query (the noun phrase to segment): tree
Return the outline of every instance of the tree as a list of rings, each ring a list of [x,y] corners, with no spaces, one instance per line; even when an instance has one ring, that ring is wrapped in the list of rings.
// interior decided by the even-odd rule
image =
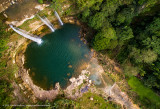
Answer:
[[[82,14],[82,21],[87,22],[87,18],[90,14],[90,9],[87,9],[83,11]]]
[[[116,31],[117,35],[119,40],[122,41],[128,40],[134,37],[133,34],[132,29],[130,27],[126,26],[122,28],[118,28]]]
[[[55,10],[60,10],[61,12],[62,8],[62,4],[63,4],[65,0],[53,0],[52,5],[51,3],[51,7]]]
[[[97,38],[102,36],[99,34],[98,33],[95,37],[93,44],[93,48],[97,50],[97,51],[107,49],[107,45],[109,44],[110,40],[111,39],[103,38]]]
[[[160,38],[156,36],[152,36],[152,38],[148,37],[144,40],[142,42],[144,43],[142,44],[146,46],[146,48],[150,48],[154,50],[153,51],[160,55]]]
[[[8,37],[10,34],[11,33],[7,31],[7,26],[2,22],[4,21],[0,20],[0,58],[1,58],[3,51],[7,49],[9,47],[6,46],[8,41]]]
[[[37,1],[41,4],[43,4],[43,0],[39,0]]]
[[[115,14],[117,7],[118,9],[119,4],[119,0],[106,0],[106,3],[105,1],[103,5],[102,3],[102,12],[104,12],[104,15],[107,16],[105,17],[110,16]]]
[[[106,23],[107,21],[103,13],[102,12],[98,12],[100,13],[97,13],[93,16],[89,18],[89,25],[95,29],[99,29],[103,27]]]
[[[160,85],[159,85],[156,77],[154,76],[153,75],[153,74],[149,76],[148,77],[144,82],[144,86],[145,85],[150,88],[155,88],[153,87],[160,88]]]
[[[147,50],[142,50],[141,55],[139,58],[141,58],[142,62],[147,63],[151,63],[157,60],[157,56],[158,56],[155,52],[149,49]]]
[[[11,83],[10,85],[9,82],[2,80],[0,80],[0,102],[1,106],[5,105],[9,105],[12,99],[12,97],[10,96],[12,89]]]
[[[116,19],[116,25],[121,25],[123,22],[125,25],[129,25],[131,22],[133,17],[136,16],[135,9],[135,7],[134,6],[130,6],[130,7],[125,8],[120,11],[116,16],[117,16]]]
[[[125,64],[124,67],[124,72],[127,76],[131,77],[132,76],[136,76],[139,72],[139,68],[137,67],[132,66]]]
[[[77,0],[76,2],[78,6],[80,9],[80,10],[84,10],[84,9],[92,7],[93,5],[97,3],[100,3],[104,0]]]
[[[106,49],[110,49],[110,46],[112,49],[113,47],[111,47],[111,43],[109,42],[112,40],[116,40],[117,38],[115,30],[111,27],[107,28],[103,28],[101,31],[101,32],[98,33],[95,37],[93,41],[93,46],[97,51]]]
[[[124,23],[126,18],[125,17],[122,13],[119,13],[117,16],[116,20],[116,24],[119,25],[123,23]]]
[[[141,6],[140,11],[139,13],[143,13],[150,10],[152,6],[153,6],[159,1],[157,0],[138,0],[137,6],[138,5],[140,5]]]
[[[154,22],[150,22],[152,23],[150,24],[146,27],[146,32],[149,32],[151,34],[156,34],[160,29],[160,18],[158,18],[160,17],[156,18],[152,21]]]
[[[132,56],[135,60],[136,63],[146,63],[150,64],[155,61],[157,60],[157,56],[158,56],[155,52],[149,49],[147,50],[141,50],[133,47],[132,49],[132,53],[131,51],[130,56]]]

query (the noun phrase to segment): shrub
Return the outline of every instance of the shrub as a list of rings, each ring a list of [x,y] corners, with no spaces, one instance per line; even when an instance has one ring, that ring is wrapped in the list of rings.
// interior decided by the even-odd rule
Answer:
[[[43,0],[38,0],[39,3],[43,4]]]

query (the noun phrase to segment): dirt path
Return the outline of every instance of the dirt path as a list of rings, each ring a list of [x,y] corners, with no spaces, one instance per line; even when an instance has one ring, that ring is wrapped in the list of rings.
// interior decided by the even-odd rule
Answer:
[[[110,90],[109,96],[110,94],[110,96],[113,100],[114,101],[122,105],[122,107],[124,107],[128,109],[140,109],[137,105],[133,104],[133,102],[129,99],[128,95],[120,90],[119,86],[115,83]]]

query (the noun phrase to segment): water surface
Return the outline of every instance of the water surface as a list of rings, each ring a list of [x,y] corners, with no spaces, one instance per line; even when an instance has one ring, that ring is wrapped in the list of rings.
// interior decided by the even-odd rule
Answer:
[[[79,32],[80,28],[78,26],[70,24],[66,24],[60,29],[59,29],[52,33],[48,34],[42,38],[43,41],[42,45],[37,45],[37,43],[33,42],[29,44],[26,50],[25,55],[25,65],[26,69],[30,69],[29,73],[33,80],[34,84],[35,84],[45,89],[50,89],[50,88],[55,86],[55,83],[59,82],[61,87],[64,88],[66,87],[69,79],[70,78],[74,75],[81,72],[81,70],[79,70],[85,63],[89,61],[90,55],[90,51],[88,47],[82,42],[78,36],[79,36]]]

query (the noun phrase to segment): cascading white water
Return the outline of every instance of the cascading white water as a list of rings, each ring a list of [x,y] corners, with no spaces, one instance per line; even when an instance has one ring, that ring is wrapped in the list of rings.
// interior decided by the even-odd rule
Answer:
[[[63,23],[57,12],[55,10],[55,14],[59,21],[62,26],[63,24]]]
[[[50,28],[53,33],[55,30],[53,26],[49,20],[45,17],[46,18],[43,18],[38,15],[37,15],[41,20],[44,24],[45,24]]]
[[[43,43],[42,42],[42,39],[37,37],[38,38],[34,37],[30,36],[32,35],[26,34],[28,33],[23,30],[13,27],[13,25],[9,25],[14,31],[26,38],[38,43],[39,44]]]

